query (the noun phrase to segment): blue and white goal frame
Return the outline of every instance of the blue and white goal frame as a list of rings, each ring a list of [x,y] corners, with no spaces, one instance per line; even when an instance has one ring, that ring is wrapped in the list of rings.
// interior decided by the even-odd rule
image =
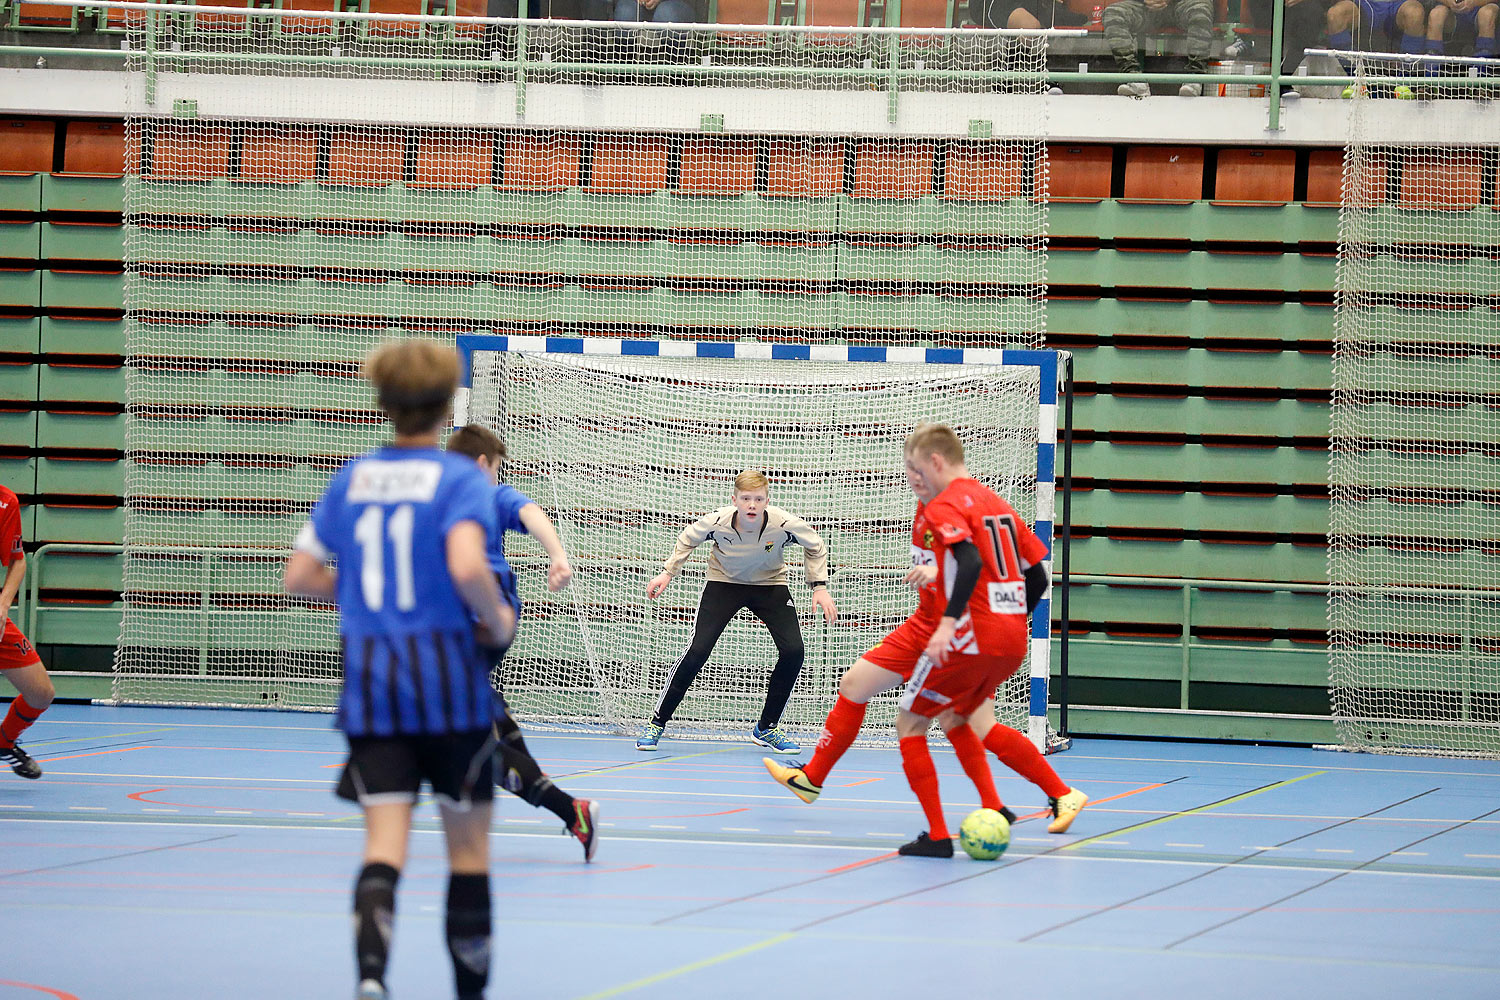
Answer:
[[[1055,562],[1053,550],[1057,487],[1059,395],[1066,351],[979,348],[935,348],[657,340],[620,338],[469,334],[457,336],[462,381],[454,403],[454,425],[466,424],[475,352],[505,352],[648,357],[952,365],[958,364],[1037,368],[1039,375],[1036,462],[1036,517],[1032,529],[1047,548],[1049,575]],[[1047,714],[1051,653],[1051,587],[1031,615],[1028,709],[1028,736],[1044,753],[1047,748]]]

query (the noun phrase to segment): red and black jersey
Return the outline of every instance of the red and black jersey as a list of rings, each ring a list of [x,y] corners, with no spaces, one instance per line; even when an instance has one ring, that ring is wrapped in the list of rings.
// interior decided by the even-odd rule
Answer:
[[[1015,633],[1018,622],[1024,638],[1027,614],[1024,571],[1047,558],[1046,547],[1010,504],[973,478],[954,479],[934,500],[917,508],[912,531],[912,560],[914,565],[934,565],[939,572],[935,583],[921,591],[917,616],[936,623],[945,610],[958,564],[948,549],[963,540],[973,541],[980,552],[982,563],[979,579],[969,603],[967,616],[980,644]],[[968,630],[960,619],[959,636]]]

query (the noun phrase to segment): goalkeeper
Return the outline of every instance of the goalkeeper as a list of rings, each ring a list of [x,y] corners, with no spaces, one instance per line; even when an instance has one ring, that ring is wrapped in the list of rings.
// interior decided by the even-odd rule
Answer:
[[[787,586],[783,550],[790,543],[804,548],[804,569],[814,604],[831,624],[836,618],[836,605],[827,588],[828,549],[823,540],[802,519],[769,504],[769,481],[761,471],[747,470],[736,476],[731,504],[702,517],[683,531],[661,574],[648,583],[647,596],[654,599],[664,593],[696,547],[706,541],[712,542],[706,583],[700,597],[690,644],[672,670],[653,717],[637,741],[637,750],[655,751],[665,728],[728,624],[741,609],[747,609],[768,627],[778,652],[761,716],[750,732],[751,742],[779,753],[794,754],[801,750],[777,725],[804,662],[804,648],[794,601]]]

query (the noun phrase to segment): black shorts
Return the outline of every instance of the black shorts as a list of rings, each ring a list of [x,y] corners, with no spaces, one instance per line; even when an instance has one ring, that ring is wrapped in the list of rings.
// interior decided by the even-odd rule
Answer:
[[[1007,28],[1010,13],[1017,9],[1024,9],[1036,19],[1042,28],[1082,26],[1089,18],[1073,11],[1064,4],[1050,0],[969,0],[970,19],[982,27]]]
[[[338,796],[365,806],[386,803],[415,803],[423,780],[428,781],[436,798],[443,804],[462,809],[474,802],[493,801],[493,755],[496,745],[492,728],[465,733],[384,737],[349,737],[350,753],[336,790]]]

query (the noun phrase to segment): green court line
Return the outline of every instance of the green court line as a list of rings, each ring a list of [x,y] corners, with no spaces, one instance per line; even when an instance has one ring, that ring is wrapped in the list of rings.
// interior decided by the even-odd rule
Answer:
[[[1180,818],[1213,810],[1314,777],[1325,775],[1328,771],[1320,770],[1258,788],[1253,790],[1187,810],[1143,822],[1107,833],[1093,836],[1062,846],[1061,851],[1073,850],[1091,843],[1113,839],[1119,836],[1152,827]]]
[[[697,961],[578,998],[578,1000],[602,1000],[651,986],[666,980],[755,952],[791,939],[797,935],[786,932],[761,941]]]

